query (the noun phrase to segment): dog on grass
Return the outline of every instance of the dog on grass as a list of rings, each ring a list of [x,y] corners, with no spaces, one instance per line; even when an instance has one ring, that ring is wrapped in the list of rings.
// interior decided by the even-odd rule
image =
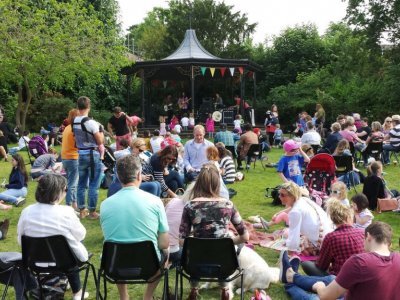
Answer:
[[[248,291],[252,291],[256,289],[267,289],[271,283],[277,283],[279,280],[279,268],[273,268],[269,267],[266,261],[255,251],[248,247],[244,246],[241,250],[238,257],[239,265],[244,271],[244,277],[243,286],[244,292]],[[236,278],[236,279],[229,283],[229,289],[230,299],[234,297],[233,291],[235,287],[238,287],[235,292],[239,295],[241,293],[240,284],[240,277]],[[199,288],[210,288],[210,283],[205,283]]]

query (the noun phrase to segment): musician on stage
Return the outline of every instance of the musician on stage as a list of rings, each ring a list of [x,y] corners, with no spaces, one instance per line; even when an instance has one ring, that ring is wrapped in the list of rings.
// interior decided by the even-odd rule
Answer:
[[[178,106],[180,110],[180,114],[183,115],[184,113],[188,113],[189,109],[189,104],[190,98],[188,98],[185,94],[185,92],[182,92],[182,94],[180,98],[178,100]]]
[[[248,104],[248,102],[244,100],[243,104],[244,108],[244,116],[245,122],[251,122],[251,111],[252,107]],[[241,98],[237,95],[235,95],[234,99],[235,103],[236,111],[237,109],[237,114],[240,114],[241,100]]]
[[[215,109],[218,110],[223,108],[224,107],[223,102],[223,100],[219,93],[216,93],[215,104]]]
[[[172,95],[170,94],[168,94],[166,98],[165,97],[163,105],[164,107],[164,115],[167,115],[167,120],[165,120],[167,124],[169,124],[171,120],[174,113],[173,108],[173,104]]]

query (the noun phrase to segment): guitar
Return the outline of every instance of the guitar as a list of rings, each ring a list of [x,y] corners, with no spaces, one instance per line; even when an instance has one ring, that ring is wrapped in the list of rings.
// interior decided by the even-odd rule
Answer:
[[[186,109],[188,108],[188,104],[191,99],[192,98],[188,98],[184,97],[186,98],[179,98],[178,103],[179,110],[180,109]]]

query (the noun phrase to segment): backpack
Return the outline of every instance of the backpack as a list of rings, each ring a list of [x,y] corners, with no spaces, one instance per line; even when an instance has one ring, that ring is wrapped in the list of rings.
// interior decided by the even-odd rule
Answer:
[[[48,153],[45,140],[39,135],[38,136],[34,136],[28,143],[28,145],[29,153],[36,158],[38,158],[40,155]]]
[[[88,131],[84,123],[91,119],[88,117],[83,117],[81,121],[79,122],[75,122],[75,117],[71,125],[72,132],[75,138],[75,143],[77,148],[79,148],[76,142],[77,141],[76,136],[76,129],[74,129],[74,125],[80,125],[82,129],[82,133],[83,131],[85,134],[85,140],[86,142],[90,142],[89,137],[89,133],[93,138],[94,134],[93,133]]]
[[[267,187],[266,190],[265,197],[273,199],[272,204],[276,206],[278,205],[282,205],[282,203],[279,197],[279,193],[280,185],[277,186],[272,188],[271,187]]]
[[[34,289],[29,291],[29,296],[34,299],[51,300],[62,300],[64,299],[64,295],[67,288],[68,282],[68,280],[66,276],[53,276],[49,278],[49,277],[42,279],[45,282],[42,282],[43,297],[41,298],[40,292],[39,288]]]

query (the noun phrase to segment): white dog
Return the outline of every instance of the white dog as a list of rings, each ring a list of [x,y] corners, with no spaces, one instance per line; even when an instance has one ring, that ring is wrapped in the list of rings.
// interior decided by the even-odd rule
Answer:
[[[244,292],[249,290],[260,289],[267,289],[271,283],[277,283],[279,280],[279,268],[270,268],[265,260],[255,251],[248,247],[244,246],[239,254],[238,259],[240,267],[244,270],[244,279],[243,286]],[[236,290],[236,294],[241,294],[240,283],[240,277],[239,277],[230,283],[229,288],[230,299],[234,298],[233,297],[233,291],[234,287],[240,287]],[[202,284],[201,288],[209,288],[211,283],[207,283],[203,285]]]

